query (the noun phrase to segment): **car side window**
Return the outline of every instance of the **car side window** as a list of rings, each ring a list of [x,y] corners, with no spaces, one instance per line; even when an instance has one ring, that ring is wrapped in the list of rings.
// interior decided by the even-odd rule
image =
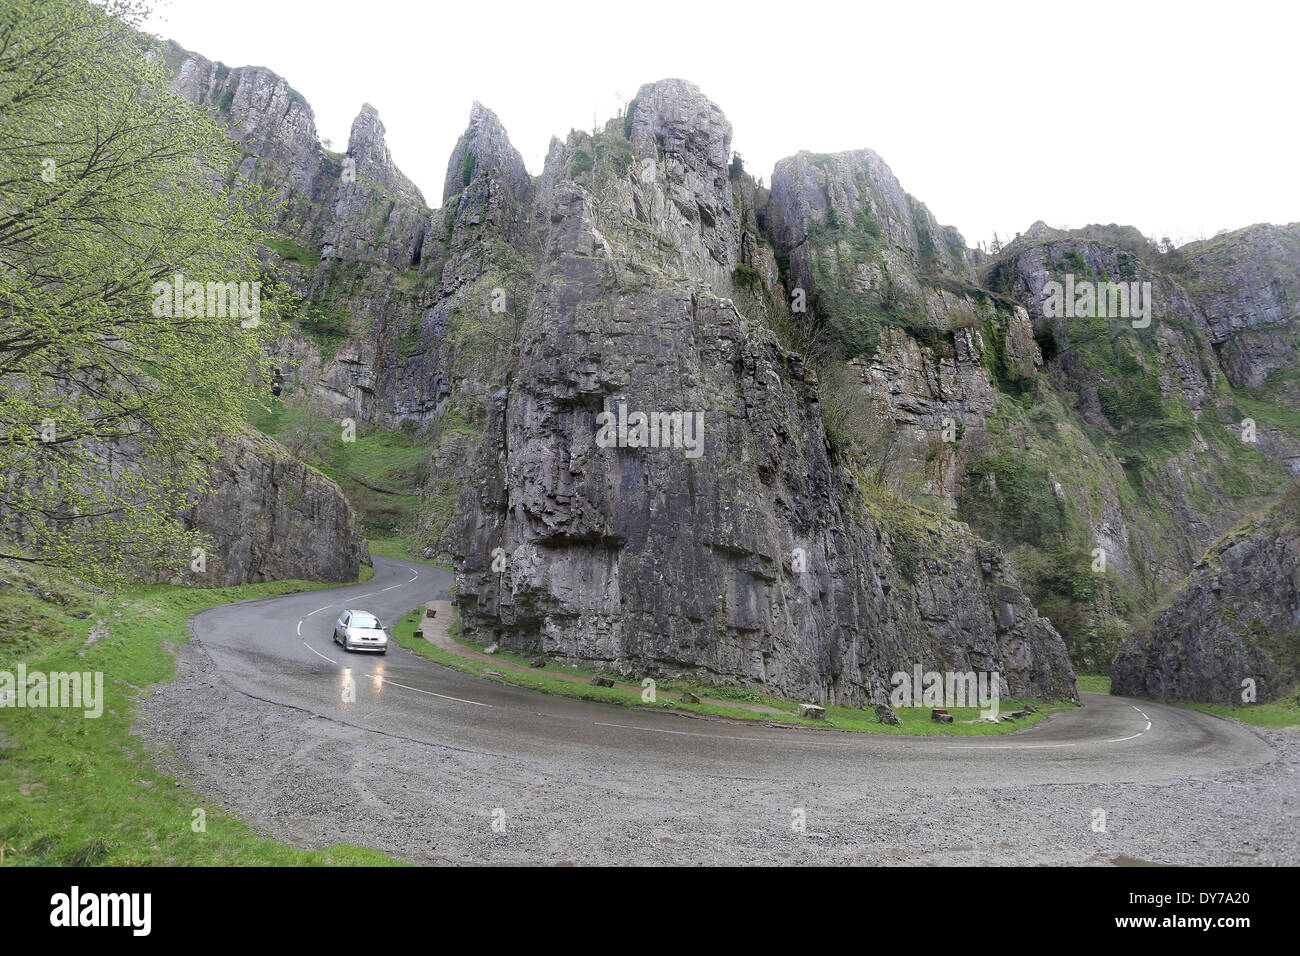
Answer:
[[[343,626],[347,626],[350,616],[348,612],[345,612],[342,616],[340,620]]]

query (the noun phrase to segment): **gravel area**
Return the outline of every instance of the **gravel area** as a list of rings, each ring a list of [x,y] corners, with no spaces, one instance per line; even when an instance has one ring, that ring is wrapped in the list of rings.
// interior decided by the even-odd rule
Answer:
[[[158,686],[142,706],[137,728],[163,765],[264,834],[303,848],[347,843],[379,849],[412,863],[641,864],[1160,864],[1297,865],[1300,858],[1300,732],[1258,730],[1276,749],[1276,759],[1262,766],[1161,784],[963,786],[929,793],[902,780],[873,780],[868,767],[859,786],[714,775],[705,766],[686,774],[481,753],[389,735],[247,696],[226,684],[198,644],[179,645],[176,681]],[[1093,830],[1098,809],[1105,811],[1105,832]]]

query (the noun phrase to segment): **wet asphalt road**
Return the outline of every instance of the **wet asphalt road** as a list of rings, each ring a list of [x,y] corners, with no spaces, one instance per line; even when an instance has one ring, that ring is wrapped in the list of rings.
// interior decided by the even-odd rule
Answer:
[[[447,597],[451,573],[430,566],[376,557],[374,578],[364,584],[225,605],[194,616],[190,627],[223,680],[237,690],[269,704],[286,705],[369,734],[519,763],[632,775],[662,773],[684,778],[816,782],[845,790],[897,781],[930,793],[955,788],[1018,788],[1050,784],[1151,784],[1260,765],[1274,758],[1273,747],[1247,727],[1184,708],[1086,693],[1084,708],[1054,716],[1016,735],[974,738],[912,737],[839,733],[700,719],[555,697],[459,673],[421,658],[393,644],[385,656],[346,652],[331,640],[334,622],[345,607],[373,610],[389,623],[424,602]],[[356,700],[345,700],[349,680]]]

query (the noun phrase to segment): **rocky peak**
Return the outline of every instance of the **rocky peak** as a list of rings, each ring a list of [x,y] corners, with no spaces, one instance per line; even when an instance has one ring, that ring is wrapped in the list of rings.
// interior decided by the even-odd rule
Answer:
[[[642,86],[628,108],[630,140],[636,153],[643,157],[655,157],[660,153],[676,158],[695,172],[713,181],[714,188],[721,190],[725,186],[732,134],[732,126],[720,109],[692,83],[679,79],[664,79]]]
[[[1063,238],[1067,236],[1066,232],[1050,226],[1041,220],[1037,220],[1023,234],[1022,238],[1029,241],[1042,241]]]
[[[774,170],[767,222],[778,255],[789,256],[792,283],[811,290],[814,286],[808,242],[811,233],[840,235],[880,258],[884,267],[953,275],[966,279],[971,278],[971,259],[962,236],[954,228],[941,226],[926,206],[904,191],[890,167],[872,150],[862,149],[834,154],[816,154],[805,151],[779,161]]]
[[[385,138],[385,128],[375,107],[366,102],[352,124],[347,154],[354,162],[356,176],[371,180],[379,186],[403,198],[424,204],[423,196],[418,189],[393,163]]]
[[[515,359],[486,416],[457,507],[457,529],[448,537],[457,571],[457,603],[464,629],[520,651],[621,671],[718,679],[812,700],[854,704],[881,701],[894,663],[934,653],[946,661],[1000,670],[1016,693],[1072,696],[1074,680],[1059,636],[1028,605],[1001,559],[958,525],[874,517],[856,479],[834,459],[821,416],[815,374],[758,322],[757,297],[736,295],[741,228],[758,199],[728,168],[731,128],[720,110],[688,82],[668,79],[642,87],[622,121],[553,141],[529,219],[539,238],[531,299],[521,313]],[[618,409],[688,417],[700,439],[690,454],[673,440],[613,446],[599,438],[599,414]],[[906,577],[891,570],[906,550]],[[493,570],[493,555],[506,555],[506,571]]]
[[[520,154],[513,146],[505,129],[494,112],[475,100],[472,107],[467,129],[459,139],[449,159],[442,200],[444,206],[469,186],[476,177],[486,174],[504,185],[514,199],[525,203],[531,194],[531,180]]]
[[[173,77],[173,88],[192,103],[215,109],[230,127],[232,137],[245,144],[248,152],[282,168],[295,189],[309,193],[321,168],[322,158],[313,112],[306,100],[280,76],[267,68],[256,66],[232,68],[199,55],[169,41],[162,47],[162,56]]]
[[[626,193],[636,218],[681,252],[681,268],[721,289],[729,285],[733,269],[740,260],[733,202],[728,173],[732,127],[719,107],[694,85],[682,79],[665,79],[643,85],[629,105],[622,127],[640,164]]]
[[[386,131],[377,111],[371,104],[365,103],[351,125],[347,151],[347,155],[354,160],[357,174],[372,176],[378,173],[385,175],[391,166],[391,156],[386,145],[385,136]]]
[[[1294,364],[1300,355],[1300,222],[1286,226],[1257,225],[1181,247],[1175,254],[1191,270],[1197,281],[1196,297],[1204,311],[1208,334],[1234,387],[1260,388],[1273,374]]]

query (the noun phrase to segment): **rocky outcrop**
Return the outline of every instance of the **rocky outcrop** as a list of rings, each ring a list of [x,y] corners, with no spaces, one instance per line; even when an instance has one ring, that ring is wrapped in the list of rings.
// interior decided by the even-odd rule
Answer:
[[[348,582],[357,580],[361,563],[370,564],[366,541],[359,535],[353,512],[338,486],[319,472],[292,458],[283,448],[264,436],[249,434],[235,437],[221,444],[219,457],[212,466],[209,488],[181,518],[185,528],[199,531],[206,542],[203,568],[184,577],[185,582],[224,587],[270,580],[297,579],[316,581]]]
[[[1261,388],[1276,371],[1295,367],[1300,359],[1300,222],[1286,227],[1259,225],[1179,248],[1178,255],[1194,277],[1197,286],[1194,293],[1223,368],[1235,387]]]
[[[264,67],[227,67],[167,42],[161,51],[173,75],[173,88],[196,104],[212,109],[241,145],[243,157],[235,174],[268,189],[284,206],[279,225],[286,241],[267,255],[306,302],[296,334],[281,352],[288,397],[333,407],[362,423],[394,426],[407,419],[426,421],[439,401],[440,384],[410,392],[403,387],[404,362],[428,343],[419,337],[426,275],[440,258],[440,246],[425,249],[434,216],[420,192],[393,162],[377,110],[365,103],[353,123],[346,152],[334,153],[319,140],[310,106],[285,80]]]
[[[625,126],[638,165],[636,178],[622,181],[634,185],[627,195],[632,203],[632,216],[645,223],[680,257],[682,268],[719,288],[726,288],[738,258],[728,163],[733,128],[720,109],[688,81],[672,79],[643,86],[629,105]]]
[[[449,159],[443,191],[443,207],[451,206],[477,178],[485,189],[468,197],[469,204],[482,207],[491,197],[490,183],[518,202],[526,202],[531,194],[532,181],[525,167],[522,157],[510,142],[508,135],[494,112],[475,100],[472,106],[468,126],[456,144]]]
[[[1148,628],[1122,647],[1112,670],[1112,693],[1159,699],[1237,704],[1274,699],[1293,692],[1300,683],[1300,492],[1299,488],[1267,512],[1233,532],[1211,548]]]
[[[675,79],[641,88],[623,130],[613,123],[595,138],[580,133],[553,145],[530,218],[545,230],[536,290],[520,328],[517,365],[495,399],[473,477],[459,503],[464,519],[456,553],[458,607],[466,630],[514,649],[636,674],[687,675],[826,702],[858,705],[886,700],[891,672],[914,665],[1001,671],[1012,694],[1073,696],[1073,674],[1058,634],[1029,606],[1004,560],[960,525],[917,512],[887,496],[873,497],[833,454],[822,426],[815,375],[726,295],[739,255],[726,159],[729,125],[696,88]],[[688,440],[638,448],[600,440],[600,416],[618,411],[673,414],[700,427]]]
[[[852,265],[844,269],[848,282],[863,291],[886,288],[889,282],[915,288],[914,275],[921,270],[971,279],[971,254],[957,230],[940,226],[930,210],[905,192],[891,170],[875,152],[866,149],[829,155],[803,152],[778,162],[773,174],[771,196],[767,211],[767,226],[779,256],[788,257],[790,285],[811,291],[826,283],[826,276],[816,276],[815,259],[830,252],[837,259],[852,259]]]
[[[931,500],[932,506],[955,510],[967,461],[986,437],[988,421],[998,410],[998,389],[1032,382],[1043,362],[1026,312],[1014,302],[975,285],[973,269],[978,256],[954,229],[941,226],[927,207],[906,193],[888,166],[871,150],[826,155],[803,152],[778,162],[764,220],[790,289],[804,294],[809,311],[797,317],[824,367],[846,362],[846,372],[829,383],[834,402],[845,410],[842,431],[868,448],[890,486]]]
[[[399,272],[410,270],[419,265],[429,212],[419,191],[393,164],[384,137],[384,127],[375,108],[366,103],[352,125],[348,149],[336,188],[332,220],[321,256],[358,260],[375,260]]]
[[[329,201],[341,167],[326,154],[319,142],[313,112],[307,101],[282,78],[267,68],[255,66],[232,68],[166,41],[160,51],[173,76],[172,86],[189,101],[214,111],[230,128],[232,138],[243,147],[238,173],[248,180],[259,171],[258,181],[271,184],[277,200],[288,204],[283,219],[297,235],[319,235],[328,225]]]

